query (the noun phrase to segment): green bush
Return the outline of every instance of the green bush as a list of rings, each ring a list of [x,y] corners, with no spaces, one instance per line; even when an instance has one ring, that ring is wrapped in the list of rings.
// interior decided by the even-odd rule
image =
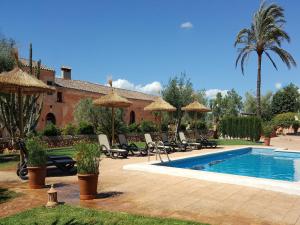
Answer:
[[[145,133],[149,132],[153,132],[157,131],[157,128],[154,122],[150,121],[147,121],[145,120],[141,122],[140,126],[141,132]]]
[[[34,139],[28,139],[26,142],[26,146],[28,153],[28,166],[34,167],[45,166],[47,161],[47,156],[45,148],[43,144],[37,139],[33,138]]]
[[[62,132],[64,136],[65,135],[73,135],[71,136],[75,135],[78,129],[76,126],[70,123],[71,124],[68,124],[64,127]]]
[[[162,123],[161,125],[161,129],[163,132],[167,132],[168,130],[168,124],[166,123]]]
[[[268,124],[264,124],[262,127],[264,137],[269,138],[271,137],[274,130],[274,125],[270,124],[272,123],[266,123]]]
[[[203,133],[207,132],[208,130],[208,128],[206,123],[202,121],[197,121],[191,124],[191,129],[196,129],[198,132]]]
[[[187,125],[183,123],[181,123],[179,127],[179,131],[184,131],[182,132],[186,131],[187,127]]]
[[[136,133],[140,132],[140,129],[139,124],[135,123],[131,123],[133,124],[128,125],[128,131],[131,133]]]
[[[273,122],[275,126],[279,127],[288,128],[293,125],[293,124],[295,120],[296,113],[290,112],[286,113],[284,113],[276,115],[273,119]]]
[[[49,125],[48,123],[43,131],[43,135],[46,136],[59,136],[61,134],[60,129],[56,127],[53,123],[49,123]]]
[[[220,125],[220,130],[223,136],[227,136],[233,138],[248,138],[253,141],[258,141],[260,138],[262,126],[261,124],[261,120],[257,117],[252,116],[254,117],[226,117],[221,120]]]
[[[89,123],[83,121],[79,123],[79,127],[78,128],[77,133],[83,135],[91,135],[95,134],[93,125]]]
[[[99,145],[96,144],[86,143],[81,142],[75,146],[75,150],[77,151],[76,157],[77,163],[77,170],[79,174],[98,174],[99,172],[100,154],[101,156]]]
[[[293,128],[295,134],[297,134],[298,130],[300,126],[300,122],[295,120],[292,124],[292,128]]]

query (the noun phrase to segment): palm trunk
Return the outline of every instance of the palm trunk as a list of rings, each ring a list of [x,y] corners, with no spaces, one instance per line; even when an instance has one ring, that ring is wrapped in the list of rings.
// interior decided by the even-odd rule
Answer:
[[[258,53],[258,65],[257,82],[257,93],[256,91],[257,108],[256,113],[258,117],[261,117],[261,70],[262,54],[260,53]]]

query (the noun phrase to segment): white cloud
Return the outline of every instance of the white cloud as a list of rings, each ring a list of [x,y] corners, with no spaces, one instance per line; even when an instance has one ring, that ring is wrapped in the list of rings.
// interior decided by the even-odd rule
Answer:
[[[180,28],[185,29],[192,29],[193,28],[193,24],[190,22],[185,22],[181,24],[180,27]]]
[[[138,84],[140,85],[136,85],[132,83],[127,80],[123,79],[118,79],[114,81],[113,82],[113,87],[125,89],[129,90],[138,91],[149,94],[158,95],[159,95],[161,90],[162,90],[162,86],[160,82],[155,81],[151,83],[144,85]]]
[[[275,84],[275,88],[278,89],[280,89],[282,86],[282,84],[278,82]]]
[[[212,99],[216,97],[217,93],[219,93],[219,91],[222,95],[223,96],[227,95],[228,90],[213,89],[209,89],[208,91],[207,89],[205,93],[208,98],[212,98]]]

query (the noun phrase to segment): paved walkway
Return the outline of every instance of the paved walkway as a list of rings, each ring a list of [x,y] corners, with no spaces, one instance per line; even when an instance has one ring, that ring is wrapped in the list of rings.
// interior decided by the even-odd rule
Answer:
[[[104,158],[101,163],[99,185],[98,189],[99,193],[97,200],[80,202],[76,176],[62,177],[51,177],[46,179],[48,184],[55,183],[59,192],[59,200],[67,203],[101,209],[116,211],[121,211],[145,215],[169,217],[199,221],[214,224],[232,224],[251,225],[258,224],[265,225],[269,224],[288,225],[300,225],[300,196],[286,195],[286,194],[241,186],[211,182],[172,176],[133,171],[126,171],[122,169],[123,165],[139,162],[145,162],[147,158],[134,157],[122,160],[115,160]],[[0,216],[5,216],[40,205],[44,205],[47,200],[46,189],[35,191],[27,190],[27,184],[18,180],[13,172],[0,172],[0,186],[9,188],[24,193],[24,195],[9,202],[1,205]],[[198,154],[199,150],[194,152],[178,153],[172,154],[171,157],[187,155]],[[285,139],[273,139],[272,143],[285,145],[280,140],[286,142]],[[300,142],[299,142],[298,149],[300,149]]]

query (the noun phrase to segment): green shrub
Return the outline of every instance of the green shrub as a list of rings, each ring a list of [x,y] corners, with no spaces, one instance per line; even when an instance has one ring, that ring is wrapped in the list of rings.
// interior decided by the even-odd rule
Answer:
[[[207,124],[205,122],[201,121],[195,121],[197,122],[193,122],[191,125],[191,129],[196,129],[198,132],[203,133],[207,132],[208,130]]]
[[[274,130],[274,125],[270,124],[272,123],[266,123],[268,124],[264,124],[262,127],[264,137],[269,138],[271,137]]]
[[[53,123],[49,123],[49,125],[48,123],[43,131],[43,135],[46,136],[59,136],[61,134],[60,129],[56,127]]]
[[[141,122],[140,126],[141,132],[145,133],[149,132],[153,132],[157,131],[157,128],[154,122],[150,121],[147,121],[145,120]]]
[[[293,129],[295,134],[297,134],[298,130],[300,126],[300,122],[297,120],[296,122],[296,120],[292,123],[292,127]]]
[[[226,117],[221,120],[220,125],[220,130],[223,136],[227,136],[233,138],[248,138],[253,141],[258,141],[260,137],[262,128],[261,121],[258,117]]]
[[[273,119],[273,121],[274,125],[278,127],[289,128],[294,123],[295,119],[296,113],[290,112],[286,113],[284,113],[276,115]]]
[[[161,127],[162,132],[166,132],[170,129],[168,129],[168,124],[167,123],[163,123],[162,122]]]
[[[99,172],[100,154],[101,156],[99,145],[90,143],[85,143],[81,142],[75,146],[75,150],[77,151],[76,157],[77,163],[77,170],[79,174],[98,174]]]
[[[135,123],[131,123],[133,124],[128,125],[128,131],[131,133],[138,133],[140,131],[139,124]]]
[[[95,134],[93,125],[89,123],[85,122],[84,123],[83,121],[79,123],[79,127],[78,128],[77,133],[83,135],[91,135]]]
[[[64,127],[62,132],[64,136],[65,135],[73,135],[71,136],[75,135],[78,129],[76,126],[70,123],[71,124],[68,124]]]
[[[32,139],[28,139],[26,142],[26,146],[28,153],[28,166],[34,167],[45,166],[47,161],[47,156],[46,151],[44,146],[38,139],[34,138]]]

